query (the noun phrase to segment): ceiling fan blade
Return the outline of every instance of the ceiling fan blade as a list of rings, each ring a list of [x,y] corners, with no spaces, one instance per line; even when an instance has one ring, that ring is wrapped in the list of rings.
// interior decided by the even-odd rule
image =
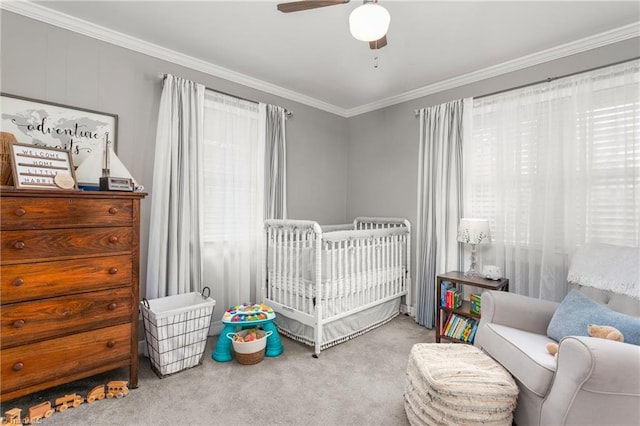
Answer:
[[[283,13],[287,13],[300,11],[319,8],[324,7],[347,3],[351,0],[330,0],[322,1],[308,0],[303,1],[297,1],[277,4],[277,9]]]
[[[369,42],[369,45],[370,49],[381,49],[381,48],[386,46],[387,44],[387,39],[386,35],[381,38],[377,40]]]

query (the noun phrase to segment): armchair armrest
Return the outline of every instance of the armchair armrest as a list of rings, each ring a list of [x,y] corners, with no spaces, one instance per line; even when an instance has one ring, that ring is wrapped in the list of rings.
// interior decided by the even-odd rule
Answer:
[[[481,304],[482,308],[481,323],[495,323],[546,336],[548,325],[559,303],[534,298],[522,295],[500,291],[490,290],[482,293]]]
[[[640,424],[640,346],[589,337],[570,336],[560,340],[556,372],[549,392],[543,404],[541,416],[541,424],[613,424],[619,425],[632,424]]]

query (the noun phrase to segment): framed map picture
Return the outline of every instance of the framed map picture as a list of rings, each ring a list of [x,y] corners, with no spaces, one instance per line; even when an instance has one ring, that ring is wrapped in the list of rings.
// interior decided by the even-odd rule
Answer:
[[[12,133],[19,143],[66,150],[70,152],[75,166],[79,166],[90,153],[95,150],[103,150],[106,142],[110,142],[115,152],[117,152],[117,115],[73,107],[1,93],[0,98],[0,110],[1,114],[0,131]]]

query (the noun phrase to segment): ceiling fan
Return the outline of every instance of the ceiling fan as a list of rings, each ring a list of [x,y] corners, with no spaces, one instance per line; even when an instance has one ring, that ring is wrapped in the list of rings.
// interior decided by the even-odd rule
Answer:
[[[387,45],[387,39],[386,35],[389,26],[390,18],[388,11],[381,6],[377,4],[377,0],[364,0],[363,5],[353,10],[349,18],[349,22],[351,34],[358,40],[369,42],[370,49],[379,49]],[[277,5],[277,9],[284,13],[288,13],[301,11],[348,3],[351,0],[327,0],[323,1],[307,0],[282,3]]]

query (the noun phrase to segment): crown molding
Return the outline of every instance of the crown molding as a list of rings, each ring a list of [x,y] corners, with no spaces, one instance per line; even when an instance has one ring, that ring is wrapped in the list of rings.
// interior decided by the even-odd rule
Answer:
[[[25,0],[19,0],[7,1],[0,1],[0,8],[33,19],[131,50],[195,70],[236,83],[262,91],[341,116],[346,118],[346,109],[319,100],[299,93],[211,63],[175,51],[125,34],[45,7]]]
[[[0,2],[0,8],[15,13],[125,48],[217,77],[281,97],[343,117],[348,118],[436,93],[501,75],[611,44],[640,36],[640,21],[635,23],[548,49],[486,68],[428,85],[371,103],[348,109],[340,107],[264,81],[130,36],[48,8],[25,0],[4,1]]]
[[[568,43],[493,66],[428,85],[371,103],[346,110],[347,118],[419,98],[508,73],[576,54],[611,44],[640,36],[640,21],[625,26]]]

